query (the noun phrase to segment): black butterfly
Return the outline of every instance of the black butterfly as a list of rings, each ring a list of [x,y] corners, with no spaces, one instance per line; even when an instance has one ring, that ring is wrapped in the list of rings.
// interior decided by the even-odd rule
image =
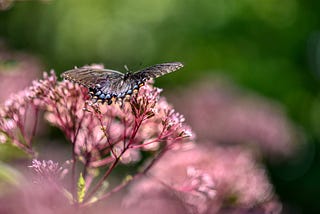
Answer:
[[[130,95],[137,91],[148,80],[152,78],[156,78],[165,74],[170,73],[179,69],[183,67],[183,64],[179,62],[175,62],[169,63],[158,64],[138,71],[133,73],[129,71],[125,74],[114,70],[106,69],[99,69],[88,66],[77,68],[63,72],[61,76],[66,79],[80,84],[88,88],[93,101],[94,102],[101,101],[103,104],[106,100],[109,105],[115,100],[122,99],[126,97],[126,95]]]

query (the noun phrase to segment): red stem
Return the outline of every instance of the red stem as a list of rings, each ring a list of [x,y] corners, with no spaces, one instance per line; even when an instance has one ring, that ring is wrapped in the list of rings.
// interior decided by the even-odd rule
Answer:
[[[32,141],[36,133],[36,130],[38,122],[38,114],[39,110],[36,106],[35,111],[35,112],[34,116],[35,114],[35,119],[31,134],[28,144],[31,148]]]
[[[76,199],[76,188],[75,186],[77,182],[76,181],[76,160],[75,147],[75,143],[73,143],[72,146],[72,167],[71,184],[71,191],[73,199],[74,204],[77,200]]]
[[[76,160],[77,162],[75,148],[76,147],[76,143],[79,131],[84,118],[84,116],[83,116],[80,121],[78,126],[75,131],[75,134],[72,140],[72,167],[71,184],[71,190],[73,198],[73,201],[76,202],[76,186],[77,182],[76,175]]]
[[[119,161],[120,160],[120,156],[116,158],[114,162],[110,166],[104,175],[99,181],[96,185],[91,192],[86,195],[86,200],[84,201],[87,201],[98,191],[100,187],[108,176],[110,175],[112,171],[115,167]]]
[[[95,167],[95,168],[103,166],[108,164],[111,163],[114,158],[112,157],[107,157],[103,159],[90,162],[91,163],[87,166],[91,167]]]
[[[146,168],[142,171],[133,176],[132,179],[131,179],[127,181],[122,183],[114,188],[110,191],[103,195],[99,198],[98,197],[97,201],[100,201],[109,197],[114,193],[115,193],[121,190],[134,180],[135,180],[148,172],[157,161],[164,155],[167,150],[167,147],[164,148],[159,152],[157,156],[152,160]],[[83,207],[91,205],[91,203],[89,202],[82,204]]]
[[[136,122],[135,120],[135,126],[132,133],[128,144],[122,151],[119,156],[113,156],[115,157],[115,161],[112,164],[108,169],[104,175],[99,181],[93,189],[86,197],[86,201],[88,201],[99,189],[105,180],[111,173],[114,168],[115,168],[119,161],[121,157],[129,147],[130,145],[133,141],[142,122],[143,121],[139,119],[138,118]],[[102,122],[101,119],[100,121]],[[112,149],[111,150],[112,152]]]

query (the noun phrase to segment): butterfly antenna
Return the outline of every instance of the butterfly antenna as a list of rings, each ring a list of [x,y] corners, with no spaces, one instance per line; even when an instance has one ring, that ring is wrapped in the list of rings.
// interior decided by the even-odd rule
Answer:
[[[128,65],[124,65],[125,70],[128,72],[130,72],[130,71],[127,66]]]

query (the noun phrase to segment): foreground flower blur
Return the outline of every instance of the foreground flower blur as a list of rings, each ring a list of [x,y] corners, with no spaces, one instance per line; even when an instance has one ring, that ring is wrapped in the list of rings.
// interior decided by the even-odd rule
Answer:
[[[286,158],[291,157],[299,150],[299,142],[304,142],[303,138],[303,134],[297,127],[292,124],[285,111],[279,104],[267,99],[251,93],[237,87],[226,80],[217,78],[216,80],[204,81],[180,93],[176,93],[172,100],[176,109],[183,113],[190,123],[197,134],[198,141],[205,142],[213,142],[217,144],[230,145],[245,145],[262,153],[263,156],[273,161]],[[189,109],[196,109],[196,111],[189,111]],[[195,100],[195,102],[190,102],[190,100]],[[188,109],[184,108],[188,104]]]
[[[184,201],[184,206],[187,207],[188,213],[280,213],[281,209],[281,205],[273,191],[272,186],[269,182],[266,171],[261,164],[257,163],[253,154],[248,150],[239,146],[231,147],[224,147],[214,146],[210,145],[198,145],[191,148],[178,150],[169,152],[156,164],[144,179],[136,182],[131,188],[129,193],[124,199],[124,203],[130,213],[138,213],[142,210],[150,214],[156,205],[159,213],[168,212],[167,207],[160,205],[170,196],[172,201]],[[148,199],[148,203],[141,199]]]
[[[30,86],[31,82],[41,74],[43,70],[43,66],[39,59],[30,54],[19,51],[14,51],[10,50],[2,40],[0,40],[0,77],[1,81],[0,88],[0,103],[4,102],[10,94],[15,93],[18,91],[22,90],[27,87]],[[1,2],[0,7],[1,9]]]

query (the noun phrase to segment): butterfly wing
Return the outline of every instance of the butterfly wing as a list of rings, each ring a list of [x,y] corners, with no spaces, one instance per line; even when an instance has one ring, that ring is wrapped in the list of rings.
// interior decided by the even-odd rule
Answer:
[[[130,90],[131,86],[130,79],[124,79],[124,74],[120,72],[112,70],[106,69],[99,69],[86,66],[87,67],[77,68],[64,72],[61,76],[66,79],[83,85],[88,88],[92,97],[94,102],[100,100],[103,102],[107,101],[110,105],[112,102],[112,98],[123,98],[127,94],[131,93]]]
[[[175,62],[171,63],[167,63],[157,64],[153,66],[143,69],[135,73],[134,72],[134,77],[139,81],[145,82],[147,80],[151,78],[156,78],[166,74],[177,70],[183,67],[183,64],[180,62]]]
[[[112,98],[123,98],[127,95],[131,95],[134,91],[139,89],[144,83],[146,81],[151,78],[156,78],[165,74],[172,72],[181,68],[183,64],[179,62],[172,63],[167,63],[159,64],[143,69],[132,74],[130,72],[126,74],[117,71],[106,69],[101,69],[95,68],[88,66],[77,68],[64,72],[61,76],[66,79],[83,85],[88,88],[92,96],[94,101],[101,100],[102,102],[107,101],[110,105],[112,102]]]
[[[72,69],[72,70],[65,71],[61,76],[65,79],[78,83],[85,86],[86,87],[90,88],[94,88],[100,85],[101,86],[109,86],[114,85],[111,83],[115,82],[123,77],[122,73],[117,71],[106,69],[99,69],[87,66],[84,66],[84,67]]]

